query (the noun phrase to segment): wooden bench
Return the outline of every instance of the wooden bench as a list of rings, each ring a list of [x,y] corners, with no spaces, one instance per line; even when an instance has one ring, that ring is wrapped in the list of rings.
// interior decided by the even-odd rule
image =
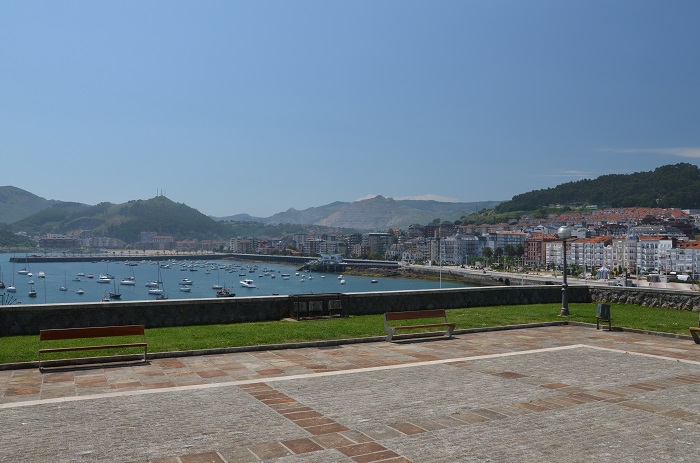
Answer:
[[[89,327],[83,328],[50,329],[40,330],[40,348],[42,342],[92,338],[108,338],[126,336],[142,336],[142,342],[135,342],[111,344],[80,345],[63,347],[41,348],[39,350],[40,357],[39,368],[42,369],[41,354],[104,349],[135,348],[144,348],[143,360],[146,361],[147,353],[147,344],[145,336],[145,330],[143,325],[128,325],[124,326]]]
[[[387,333],[387,341],[391,341],[396,331],[396,330],[413,329],[419,329],[443,327],[447,327],[446,336],[451,337],[455,327],[455,322],[447,322],[446,311],[443,309],[435,309],[433,310],[405,311],[397,312],[386,312],[384,315],[384,326]],[[398,321],[424,319],[436,319],[441,317],[443,322],[420,324],[412,324],[397,326],[392,326],[387,322],[394,321]]]

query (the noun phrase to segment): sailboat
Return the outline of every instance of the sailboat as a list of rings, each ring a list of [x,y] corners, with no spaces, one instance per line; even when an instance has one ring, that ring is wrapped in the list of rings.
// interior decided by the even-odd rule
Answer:
[[[15,266],[14,261],[13,263],[13,274],[12,283],[11,285],[6,287],[6,291],[9,293],[15,293],[17,290],[14,284]]]
[[[219,282],[219,269],[217,269],[217,283],[216,283],[212,285],[212,289],[216,290],[220,290],[224,288],[223,287]]]
[[[5,285],[3,281],[3,275],[0,266],[0,289],[5,289],[6,286]]]
[[[134,274],[133,270],[133,266],[130,266],[130,276],[127,277],[121,280],[120,283],[122,285],[134,286],[136,283]]]
[[[64,270],[64,285],[59,288],[59,291],[68,291],[66,280],[66,275]]]
[[[164,292],[162,280],[160,272],[160,265],[158,265],[158,276],[156,286],[148,289],[148,294],[158,296],[157,299],[168,299]]]
[[[117,291],[116,280],[117,279],[113,279],[114,289],[114,291],[113,292],[109,292],[109,295],[110,299],[119,299],[121,298],[121,294]]]
[[[30,287],[29,293],[28,291],[28,296],[34,298],[32,297],[37,297],[37,293],[32,284]]]

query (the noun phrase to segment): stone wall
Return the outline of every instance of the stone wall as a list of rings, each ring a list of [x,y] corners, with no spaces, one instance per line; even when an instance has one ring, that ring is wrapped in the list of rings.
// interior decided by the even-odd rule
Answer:
[[[158,327],[278,320],[290,316],[293,301],[332,299],[340,300],[344,311],[352,315],[378,314],[390,311],[500,305],[509,305],[557,302],[561,300],[561,288],[553,286],[461,288],[434,290],[308,295],[152,301],[143,301],[73,304],[0,306],[0,336],[31,334],[38,334],[40,329],[55,328],[141,324],[149,328]],[[591,302],[587,287],[570,288],[570,301],[575,302]]]
[[[678,310],[700,311],[700,293],[689,291],[635,288],[617,287],[604,287],[592,286],[588,288],[592,300],[599,302],[640,305],[642,306]]]
[[[389,311],[504,305],[518,305],[561,302],[561,287],[552,285],[537,286],[513,286],[458,288],[435,290],[281,296],[229,298],[72,304],[0,306],[0,336],[38,334],[40,329],[75,327],[144,324],[147,328],[279,320],[290,315],[294,301],[340,300],[344,311],[351,315],[379,314]],[[569,301],[573,303],[622,303],[671,309],[700,311],[700,294],[693,292],[635,288],[583,286],[569,286]]]

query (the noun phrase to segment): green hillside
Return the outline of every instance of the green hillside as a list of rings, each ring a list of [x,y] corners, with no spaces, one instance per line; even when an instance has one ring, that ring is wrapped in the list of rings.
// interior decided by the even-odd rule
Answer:
[[[700,208],[700,168],[687,162],[678,164],[662,166],[651,172],[642,172],[624,175],[620,174],[604,175],[592,180],[588,179],[562,184],[552,188],[533,191],[514,196],[512,200],[504,202],[495,207],[496,214],[520,211],[532,211],[552,205],[576,206],[587,205],[596,205],[600,207],[651,207],[693,209]]]
[[[0,186],[0,223],[12,223],[30,216],[42,210],[51,206],[55,201],[48,200],[14,186]]]
[[[176,203],[162,195],[148,200],[136,200],[121,204],[103,203],[93,206],[76,203],[60,202],[12,225],[13,230],[26,232],[32,234],[67,233],[85,230],[93,230],[96,235],[118,238],[128,243],[138,241],[141,231],[151,231],[166,235],[171,235],[178,239],[218,239],[228,237],[227,228],[222,224],[184,204]]]

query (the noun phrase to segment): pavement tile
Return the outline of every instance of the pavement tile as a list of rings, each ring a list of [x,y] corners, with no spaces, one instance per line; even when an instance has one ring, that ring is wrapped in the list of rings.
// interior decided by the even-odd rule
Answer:
[[[336,433],[349,430],[346,426],[338,423],[330,423],[332,424],[327,424],[316,426],[305,427],[304,430],[315,436],[332,433]]]
[[[280,443],[268,443],[256,445],[249,447],[250,451],[261,460],[276,458],[291,455],[292,453],[289,449]]]
[[[284,441],[283,440],[282,444],[291,450],[295,454],[308,453],[322,450],[325,448],[320,445],[312,440],[307,438],[299,439]]]
[[[341,432],[341,435],[349,439],[354,443],[365,443],[373,441],[373,439],[363,432],[355,430],[348,430]]]
[[[382,451],[386,450],[385,447],[375,442],[367,442],[369,443],[356,444],[345,447],[340,447],[336,450],[338,450],[346,456],[353,457],[361,455],[365,455]]]
[[[452,419],[453,418],[457,419],[466,423],[482,423],[490,420],[490,419],[482,415],[470,412],[460,412],[452,415]]]
[[[281,413],[288,419],[293,421],[305,419],[309,418],[322,417],[323,415],[313,410],[307,411],[298,411],[286,413]]]
[[[362,455],[352,457],[353,461],[360,463],[367,463],[383,461],[387,460],[389,458],[398,458],[399,456],[396,452],[389,450],[383,450],[383,451]]]
[[[344,436],[340,433],[328,433],[312,437],[312,440],[322,447],[328,449],[348,446],[357,443],[349,439]]]
[[[220,370],[205,370],[203,371],[198,371],[195,373],[201,377],[201,378],[206,379],[218,377],[225,377],[229,375],[224,371]]]
[[[391,427],[404,434],[408,435],[417,434],[421,433],[426,432],[426,429],[420,427],[412,423],[406,422],[401,422],[399,423],[393,423],[389,425]]]
[[[311,427],[315,426],[326,425],[336,423],[331,418],[323,417],[310,418],[306,419],[295,420],[295,424],[303,428]]]
[[[218,452],[224,458],[226,462],[231,463],[256,463],[260,461],[257,456],[252,453],[250,449],[246,448],[237,448],[233,449],[223,449]]]
[[[485,409],[472,409],[470,412],[484,417],[490,420],[502,419],[508,417],[508,415],[500,413],[494,410],[490,409]]]
[[[203,453],[187,455],[180,456],[181,463],[226,463],[217,453],[213,452],[206,452],[208,453]]]

